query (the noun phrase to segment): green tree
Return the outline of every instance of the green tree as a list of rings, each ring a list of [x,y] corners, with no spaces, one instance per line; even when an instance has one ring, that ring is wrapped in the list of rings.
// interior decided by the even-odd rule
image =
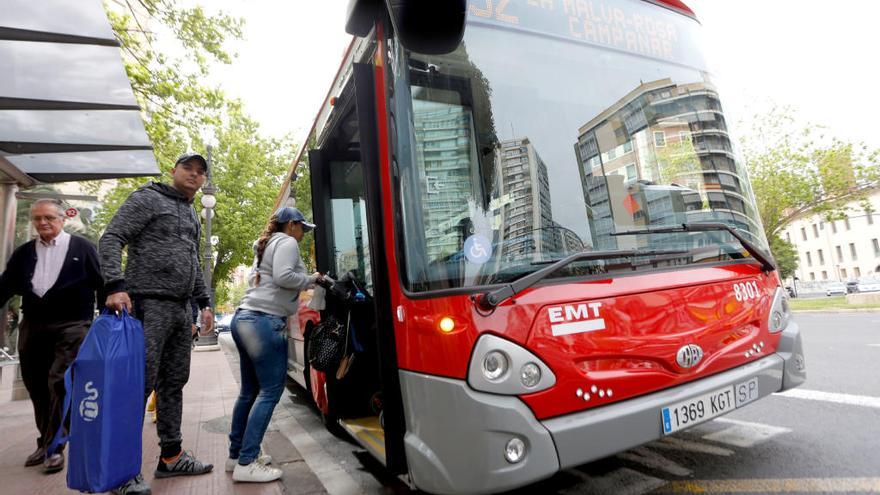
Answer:
[[[820,215],[830,220],[846,215],[847,203],[863,201],[869,194],[880,186],[880,151],[870,149],[863,144],[858,144],[825,135],[824,129],[812,124],[798,125],[794,112],[789,108],[775,108],[766,114],[755,116],[750,131],[741,141],[743,155],[747,164],[761,219],[768,239],[776,237],[794,220],[803,216]]]
[[[290,176],[289,189],[290,187],[290,195],[293,199],[296,207],[300,210],[307,219],[314,220],[312,207],[311,196],[310,170],[309,166],[308,153],[303,153],[301,160],[293,170]],[[316,270],[314,239],[314,234],[304,236],[299,245],[302,258],[307,269],[310,273]],[[316,140],[313,133],[307,141],[307,149],[312,149],[316,147]],[[329,226],[323,226],[324,229]]]
[[[221,128],[217,135],[219,145],[215,156],[213,170],[217,201],[213,223],[213,234],[218,236],[219,242],[215,245],[216,263],[213,272],[212,284],[216,287],[219,282],[226,279],[235,267],[242,264],[250,265],[253,258],[253,245],[273,211],[274,199],[281,186],[294,150],[289,140],[277,140],[259,137],[257,124],[239,111],[233,111],[229,117],[228,123]]]
[[[769,239],[770,248],[775,259],[780,276],[784,279],[788,278],[794,274],[798,264],[798,258],[797,251],[794,245],[778,236],[775,236]]]
[[[864,202],[867,196],[880,186],[880,153],[865,146],[826,135],[825,129],[812,124],[800,125],[793,109],[776,107],[766,114],[756,115],[752,120],[753,124],[741,141],[743,155],[748,168],[760,218],[771,249],[784,279],[793,275],[798,263],[797,252],[793,245],[781,238],[782,231],[793,221],[804,216],[819,215],[830,221],[846,216],[847,204]]]
[[[171,169],[177,156],[186,149],[206,150],[205,136],[212,135],[216,140],[212,171],[217,200],[211,233],[219,237],[219,242],[214,248],[216,262],[212,272],[212,288],[224,285],[232,269],[240,263],[250,263],[251,247],[271,212],[273,202],[293,152],[289,139],[270,139],[261,135],[258,124],[246,115],[240,102],[227,98],[221,89],[203,84],[213,64],[229,64],[233,57],[225,48],[227,40],[241,38],[243,22],[220,12],[211,16],[200,7],[186,7],[176,0],[113,0],[105,5],[115,34],[121,46],[126,70],[136,97],[143,110],[146,131],[152,143],[161,172],[160,180],[169,182]],[[146,182],[143,178],[119,179],[115,186],[104,198],[96,219],[96,227],[102,230],[131,192]],[[155,32],[144,30],[146,24],[173,35],[176,46],[168,50],[176,55],[159,50]],[[223,289],[219,294],[229,298],[229,291]],[[201,210],[200,202],[195,201],[196,210]],[[173,45],[163,39],[163,46]],[[218,304],[227,301],[218,297]]]

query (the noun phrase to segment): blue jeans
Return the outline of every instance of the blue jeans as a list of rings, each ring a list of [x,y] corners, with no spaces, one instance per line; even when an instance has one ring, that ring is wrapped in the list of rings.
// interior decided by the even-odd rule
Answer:
[[[238,310],[231,322],[231,333],[240,355],[241,389],[233,410],[230,436],[230,458],[237,459],[239,464],[248,465],[258,457],[261,443],[275,407],[279,401],[285,386],[288,348],[284,330],[287,318],[249,310]]]

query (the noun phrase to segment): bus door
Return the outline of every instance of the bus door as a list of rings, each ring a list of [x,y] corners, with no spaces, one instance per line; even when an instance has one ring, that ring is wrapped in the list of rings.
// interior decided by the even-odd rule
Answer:
[[[367,302],[340,309],[328,307],[321,313],[322,321],[335,311],[334,317],[348,326],[350,349],[354,350],[354,359],[350,369],[342,378],[333,373],[319,374],[306,368],[306,380],[312,388],[326,386],[327,408],[324,412],[333,427],[338,424],[394,473],[406,470],[403,452],[403,426],[389,291],[389,278],[382,232],[385,227],[381,210],[374,88],[371,65],[355,63],[353,69],[353,76],[338,98],[325,129],[318,138],[317,147],[309,152],[312,193],[313,214],[318,227],[315,231],[315,251],[318,270],[337,280],[354,277]]]

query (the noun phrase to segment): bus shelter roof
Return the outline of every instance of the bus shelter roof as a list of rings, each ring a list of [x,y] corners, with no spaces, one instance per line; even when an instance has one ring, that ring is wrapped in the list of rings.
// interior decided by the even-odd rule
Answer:
[[[0,180],[13,181],[25,187],[31,182],[56,182],[154,175],[159,172],[130,83],[125,73],[118,45],[100,0],[40,0],[0,0],[0,67],[0,135]]]

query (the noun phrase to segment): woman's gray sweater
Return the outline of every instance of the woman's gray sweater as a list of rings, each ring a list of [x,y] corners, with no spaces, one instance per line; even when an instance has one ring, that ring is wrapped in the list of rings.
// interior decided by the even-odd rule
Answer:
[[[261,264],[256,267],[256,257],[248,280],[249,286],[239,306],[242,309],[252,310],[285,317],[297,313],[299,292],[314,286],[316,278],[307,274],[306,268],[301,258],[297,241],[286,233],[277,232],[271,236],[265,248]],[[257,272],[260,276],[259,285],[255,285]]]

